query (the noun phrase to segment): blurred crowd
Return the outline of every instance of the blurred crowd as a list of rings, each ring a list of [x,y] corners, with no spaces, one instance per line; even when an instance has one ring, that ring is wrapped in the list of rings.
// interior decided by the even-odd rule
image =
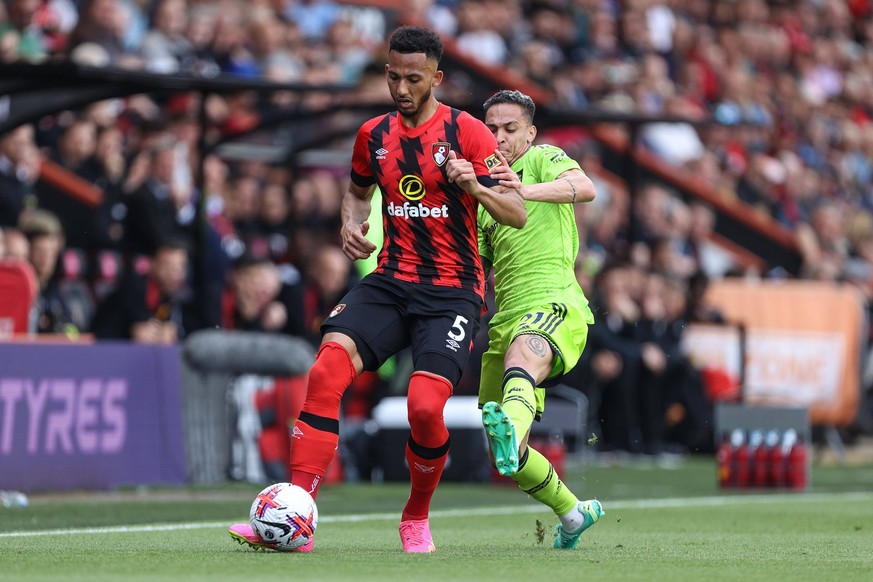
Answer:
[[[400,20],[431,25],[469,59],[490,67],[510,69],[555,94],[550,109],[595,109],[667,116],[672,121],[644,126],[638,142],[670,165],[683,168],[727,198],[742,201],[791,231],[803,258],[802,277],[854,283],[870,298],[873,275],[873,106],[873,8],[868,0],[626,0],[410,0],[393,10],[317,0],[8,0],[0,4],[0,62],[60,60],[164,73],[224,74],[275,81],[358,85],[358,92],[388,100],[381,76],[385,34]],[[291,166],[198,151],[202,132],[232,133],[250,128],[267,108],[295,103],[296,96],[240,94],[165,97],[141,95],[98,102],[84,109],[53,115],[0,136],[0,255],[30,260],[40,284],[38,331],[152,342],[176,342],[198,329],[218,327],[295,334],[317,343],[319,322],[360,274],[337,247],[339,206],[348,175],[347,142],[335,159]],[[731,275],[784,276],[781,272],[754,272],[710,239],[717,215],[706,204],[687,201],[662,183],[643,183],[633,195],[601,173],[598,146],[584,131],[543,131],[539,139],[565,147],[596,180],[598,200],[576,209],[582,242],[577,277],[597,310],[584,361],[566,382],[586,392],[602,426],[596,427],[603,449],[655,453],[675,445],[684,451],[711,448],[711,406],[698,371],[679,352],[685,322],[720,320],[701,299],[708,280]],[[45,159],[101,188],[100,199],[83,203],[39,177]],[[475,391],[475,357],[459,390]],[[311,102],[329,102],[332,96],[314,94]]]

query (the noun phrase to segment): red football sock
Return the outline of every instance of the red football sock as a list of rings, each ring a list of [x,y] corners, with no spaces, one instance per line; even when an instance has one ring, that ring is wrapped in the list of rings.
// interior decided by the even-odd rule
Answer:
[[[339,418],[340,403],[344,392],[356,377],[356,372],[349,354],[341,345],[335,342],[329,342],[322,345],[309,372],[307,383],[307,392],[302,411],[316,415],[335,419]]]
[[[431,500],[439,482],[446,463],[449,446],[448,439],[442,447],[431,449],[418,446],[411,439],[406,448],[406,458],[410,471],[411,491],[401,517],[401,521],[427,519]],[[433,454],[437,454],[437,458],[428,458]],[[413,452],[425,453],[427,457]]]
[[[415,372],[411,376],[407,404],[411,434],[406,449],[406,458],[410,472],[411,492],[401,517],[402,521],[427,519],[429,512],[429,505],[442,474],[447,458],[449,447],[449,436],[443,416],[443,410],[448,399],[452,392],[452,385],[445,378],[422,372]]]
[[[339,413],[342,394],[355,378],[356,373],[348,352],[336,342],[328,342],[321,347],[309,374],[307,386],[307,394],[302,411],[293,429],[291,452],[291,483],[299,486],[310,492],[314,499],[317,495],[319,486],[330,462],[336,454],[339,438]]]
[[[307,423],[303,417],[296,421],[293,431],[293,440],[291,450],[291,483],[300,486],[311,494],[314,500],[317,496],[319,487],[328,465],[335,456],[339,440],[339,436],[337,432],[316,429]]]

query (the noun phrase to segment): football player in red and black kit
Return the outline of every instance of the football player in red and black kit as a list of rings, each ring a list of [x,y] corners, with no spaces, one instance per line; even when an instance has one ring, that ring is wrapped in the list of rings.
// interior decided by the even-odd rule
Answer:
[[[434,552],[428,519],[430,501],[442,474],[449,448],[449,435],[442,412],[466,364],[483,306],[484,276],[478,253],[476,218],[479,203],[500,223],[520,229],[528,218],[520,192],[502,189],[489,175],[489,168],[501,163],[495,138],[485,125],[471,115],[439,103],[433,93],[444,77],[438,68],[443,46],[438,36],[426,27],[402,26],[390,36],[386,81],[398,110],[369,120],[359,130],[353,152],[350,188],[343,198],[341,235],[345,254],[353,260],[366,258],[377,249],[366,237],[371,196],[378,185],[382,193],[384,241],[376,269],[349,291],[322,325],[322,344],[309,374],[307,398],[292,433],[291,481],[315,495],[338,444],[340,400],[346,388],[363,370],[376,370],[388,358],[409,345],[415,367],[408,386],[407,407],[411,433],[406,449],[412,490],[402,513],[399,530],[404,552]],[[263,547],[244,525],[238,523],[229,530],[237,541]]]

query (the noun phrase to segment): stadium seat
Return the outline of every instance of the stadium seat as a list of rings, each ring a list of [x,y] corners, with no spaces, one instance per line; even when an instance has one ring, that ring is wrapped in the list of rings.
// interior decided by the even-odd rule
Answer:
[[[115,290],[120,282],[123,272],[123,260],[121,255],[118,251],[102,250],[97,253],[94,259],[91,281],[93,292],[97,300],[100,301]]]
[[[75,248],[68,248],[63,251],[61,258],[61,275],[63,280],[68,281],[74,280],[79,281],[85,280],[88,276],[88,264],[85,252],[83,250]]]
[[[70,309],[73,319],[79,332],[84,331],[92,318],[96,307],[95,300],[89,280],[89,265],[85,251],[75,248],[66,248],[60,258],[61,278],[59,282],[59,289]]]
[[[38,284],[34,273],[29,264],[23,261],[11,259],[0,259],[0,338],[20,333],[27,333],[35,331],[35,320],[33,316],[33,306],[38,293]]]
[[[147,275],[150,269],[151,264],[151,260],[149,256],[145,255],[137,255],[131,258],[131,267],[134,273],[143,276]]]

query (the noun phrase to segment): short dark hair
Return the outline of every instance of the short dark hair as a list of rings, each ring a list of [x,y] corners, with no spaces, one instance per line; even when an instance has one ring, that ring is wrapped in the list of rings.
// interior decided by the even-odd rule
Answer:
[[[439,63],[443,53],[443,44],[439,36],[433,31],[424,27],[409,25],[404,25],[395,30],[390,38],[389,45],[389,51],[396,51],[403,54],[424,53],[427,59],[435,61]]]
[[[235,271],[242,270],[256,266],[267,265],[274,264],[269,258],[257,255],[248,250],[246,250],[239,256],[234,259],[231,264],[231,270]]]
[[[517,90],[501,90],[487,99],[483,105],[485,113],[493,106],[499,104],[513,104],[518,105],[522,108],[529,123],[533,124],[536,108],[535,104],[532,98],[525,94]]]
[[[180,236],[171,235],[160,238],[154,249],[153,256],[155,256],[163,251],[170,250],[174,250],[183,251],[187,254],[191,255],[191,246],[187,240]]]

